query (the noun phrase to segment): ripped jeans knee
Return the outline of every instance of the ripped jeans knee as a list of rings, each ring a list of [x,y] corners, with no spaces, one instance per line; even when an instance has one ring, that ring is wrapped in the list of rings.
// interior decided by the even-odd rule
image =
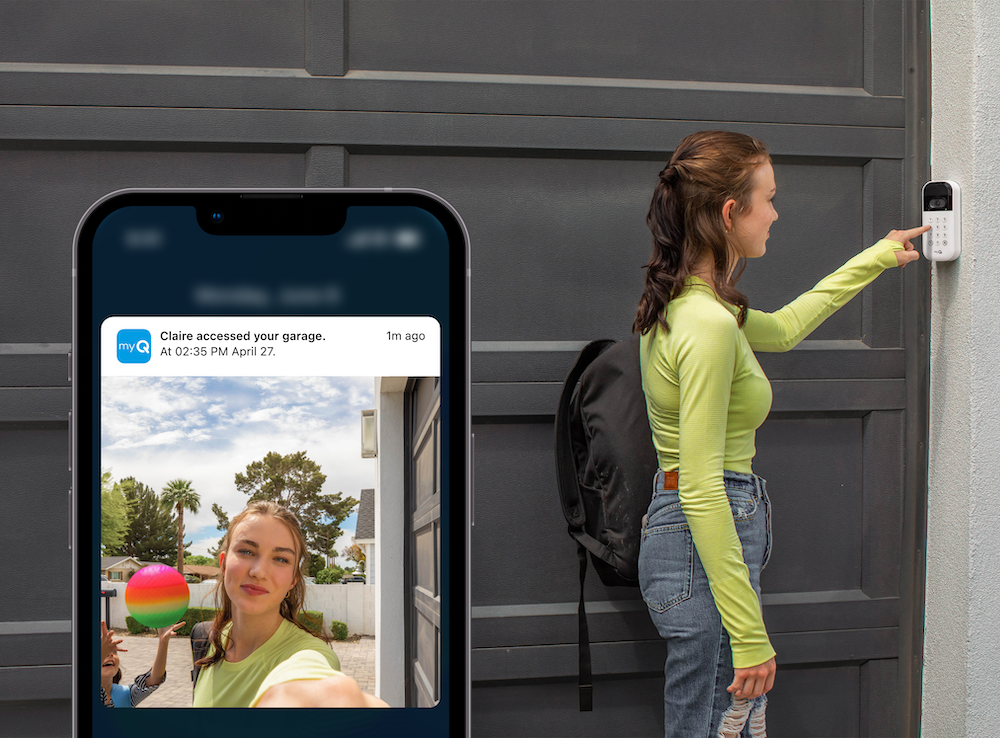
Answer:
[[[753,701],[741,698],[733,698],[732,704],[724,714],[717,734],[718,738],[766,738],[766,725],[765,716],[767,700],[766,695],[762,695]]]

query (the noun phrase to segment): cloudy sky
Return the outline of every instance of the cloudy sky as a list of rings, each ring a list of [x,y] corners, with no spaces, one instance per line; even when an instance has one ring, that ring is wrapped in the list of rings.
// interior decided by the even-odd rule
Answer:
[[[184,512],[185,541],[192,541],[190,553],[206,555],[223,534],[217,527],[211,503],[218,503],[230,518],[244,508],[248,497],[236,489],[233,476],[271,451],[284,455],[304,450],[327,477],[322,491],[327,494],[338,492],[359,499],[361,489],[375,487],[375,459],[361,459],[361,410],[374,407],[374,378],[335,377],[107,377],[102,380],[102,469],[111,470],[114,481],[131,476],[160,492],[170,479],[187,478],[200,496],[199,513]],[[356,526],[356,512],[341,525],[345,533],[336,545],[338,553],[349,545]]]

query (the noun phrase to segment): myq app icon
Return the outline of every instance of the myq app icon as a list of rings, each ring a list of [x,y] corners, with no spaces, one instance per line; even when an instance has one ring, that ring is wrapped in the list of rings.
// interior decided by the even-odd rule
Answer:
[[[149,330],[139,329],[123,329],[117,333],[117,358],[120,363],[145,363],[150,360],[151,352],[151,336]]]

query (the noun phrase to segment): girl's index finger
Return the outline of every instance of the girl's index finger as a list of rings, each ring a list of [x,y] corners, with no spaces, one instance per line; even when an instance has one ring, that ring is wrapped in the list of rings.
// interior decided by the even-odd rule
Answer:
[[[902,231],[901,234],[905,240],[915,237],[924,233],[931,229],[931,225],[926,225]]]

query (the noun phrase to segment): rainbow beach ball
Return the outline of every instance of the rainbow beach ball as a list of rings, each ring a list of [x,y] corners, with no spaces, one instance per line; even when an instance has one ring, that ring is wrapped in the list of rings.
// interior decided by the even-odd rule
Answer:
[[[125,604],[132,616],[143,625],[156,628],[170,626],[182,619],[188,607],[190,595],[187,583],[182,575],[171,567],[161,564],[153,564],[136,571],[129,580],[125,592]]]

